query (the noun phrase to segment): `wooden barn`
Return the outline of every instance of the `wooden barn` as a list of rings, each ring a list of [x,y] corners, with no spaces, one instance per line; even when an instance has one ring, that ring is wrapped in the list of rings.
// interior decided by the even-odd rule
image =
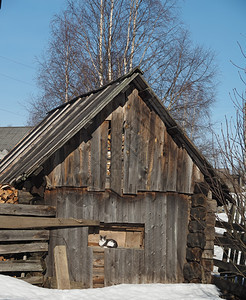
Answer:
[[[54,248],[58,245],[66,245],[70,281],[77,283],[76,287],[87,288],[105,286],[123,283],[147,283],[210,282],[213,263],[214,232],[216,203],[209,188],[215,173],[209,164],[170,115],[144,79],[140,70],[136,68],[132,72],[101,88],[76,98],[50,112],[44,120],[38,125],[4,158],[0,165],[0,183],[8,183],[19,189],[30,192],[36,199],[36,204],[56,206],[56,217],[93,220],[101,222],[99,226],[91,226],[50,229],[49,250],[46,259],[46,277],[51,280],[55,277],[54,256]],[[117,241],[118,248],[99,248],[98,243],[100,234]]]

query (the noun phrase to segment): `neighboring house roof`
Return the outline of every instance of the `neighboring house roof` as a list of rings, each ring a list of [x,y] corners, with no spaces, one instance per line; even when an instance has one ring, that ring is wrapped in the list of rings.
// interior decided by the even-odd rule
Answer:
[[[137,88],[142,99],[158,114],[165,124],[168,131],[176,143],[184,147],[195,163],[207,179],[215,177],[215,171],[203,156],[193,144],[181,128],[171,116],[143,77],[140,69],[136,68],[133,71],[113,82],[95,91],[80,96],[52,110],[42,122],[34,128],[3,160],[0,164],[0,182],[13,183],[19,180],[23,180],[29,176],[36,170],[57,150],[61,147],[79,131],[83,128],[89,126],[95,116],[113,102],[114,98],[121,93],[126,91],[131,85]]]
[[[30,131],[32,127],[0,127],[0,159],[2,159],[16,144]]]

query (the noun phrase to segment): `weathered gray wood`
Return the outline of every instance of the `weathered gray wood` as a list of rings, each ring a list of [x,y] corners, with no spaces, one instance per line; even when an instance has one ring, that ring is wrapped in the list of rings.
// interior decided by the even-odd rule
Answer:
[[[241,275],[245,276],[246,274],[246,265],[238,265],[230,262],[226,262],[215,259],[213,259],[214,265],[222,269],[223,269],[226,274],[231,273],[239,275]],[[222,271],[221,273],[223,273]]]
[[[178,282],[182,282],[184,281],[183,276],[183,268],[186,260],[186,256],[187,234],[187,230],[189,218],[188,216],[189,206],[189,197],[185,195],[179,195],[178,204],[177,202],[178,208],[177,230],[177,280]]]
[[[222,236],[216,235],[214,243],[215,243],[215,245],[221,246],[225,248],[228,248],[246,253],[245,245],[244,242],[240,242],[237,238],[235,239],[232,238],[234,237],[226,236]]]
[[[120,195],[122,194],[122,170],[123,162],[122,164],[123,156],[122,142],[123,126],[123,109],[120,105],[112,114],[111,127],[111,155],[110,176],[110,188],[114,191]]]
[[[6,254],[17,253],[36,252],[47,252],[48,250],[48,243],[28,243],[24,244],[8,244],[0,245],[0,254]]]
[[[41,228],[60,227],[93,226],[99,226],[100,222],[99,221],[85,220],[77,219],[79,220],[73,219],[51,218],[30,217],[14,216],[0,216],[0,228],[5,229],[14,229],[35,228]]]
[[[167,150],[168,160],[167,169],[168,167],[167,174],[167,185],[166,190],[175,192],[176,191],[177,179],[177,165],[178,159],[177,155],[178,151],[177,145],[174,142],[172,138],[168,133],[167,136],[165,143],[165,147]]]
[[[0,242],[13,241],[23,241],[28,240],[26,241],[48,240],[49,238],[49,231],[47,230],[0,230]]]
[[[148,150],[150,139],[151,134],[150,127],[150,117],[151,113],[150,110],[147,105],[143,102],[140,104],[139,129],[139,142],[138,163],[138,178],[139,176],[138,185],[138,191],[146,191],[147,189],[148,164]]]
[[[124,169],[123,176],[124,174],[123,181],[123,194],[136,194],[137,190],[137,176],[138,172],[137,167],[137,146],[138,148],[137,142],[138,138],[137,133],[137,125],[135,112],[135,108],[136,108],[134,104],[136,100],[137,94],[137,90],[135,90],[128,96],[128,100],[125,105],[124,109],[125,113],[124,139]]]
[[[108,121],[105,121],[93,132],[91,142],[91,155],[90,166],[91,164],[90,175],[91,177],[89,189],[92,191],[105,191],[106,174],[107,152],[108,127]]]
[[[57,286],[58,289],[70,289],[70,282],[68,268],[68,263],[67,259],[66,246],[62,245],[58,246],[57,245],[54,249],[54,257],[56,274]]]
[[[154,125],[153,132],[153,137],[152,141],[153,145],[153,165],[151,175],[151,191],[162,191],[164,190],[163,181],[166,177],[163,177],[163,164],[165,164],[165,157],[163,156],[164,144],[164,132],[165,128],[163,123],[161,119],[153,112],[152,113],[153,117],[155,126]]]
[[[90,146],[91,146],[90,142],[89,137],[86,130],[82,130],[81,129],[80,134],[81,143],[78,150],[79,152],[80,165],[79,176],[79,181],[80,187],[87,187],[89,184],[89,164]]]
[[[56,214],[56,208],[52,206],[38,205],[15,204],[10,204],[6,203],[7,204],[0,204],[0,215],[20,215],[25,216],[23,215],[36,216],[55,216]]]
[[[37,271],[38,272],[42,272],[43,270],[43,268],[40,260],[11,260],[7,261],[0,261],[0,272],[33,272]]]
[[[234,230],[242,232],[246,232],[246,225],[242,225],[234,223],[231,223],[231,224],[227,222],[221,221],[216,221],[215,227],[217,227],[225,229]]]

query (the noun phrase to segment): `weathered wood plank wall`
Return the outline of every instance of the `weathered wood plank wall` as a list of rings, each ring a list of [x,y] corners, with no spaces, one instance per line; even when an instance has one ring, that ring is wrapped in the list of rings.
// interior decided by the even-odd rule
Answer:
[[[186,150],[176,145],[172,138],[167,132],[165,125],[156,113],[150,109],[138,95],[136,88],[128,97],[123,107],[119,106],[110,116],[111,120],[102,120],[102,116],[98,116],[95,121],[97,128],[92,126],[93,130],[91,129],[81,131],[52,156],[45,165],[45,173],[48,179],[48,185],[52,188],[65,186],[78,187],[87,187],[92,191],[105,191],[106,179],[109,175],[109,188],[120,194],[136,194],[140,191],[158,191],[162,192],[171,191],[188,194],[192,193],[197,172],[194,172],[194,165]],[[109,136],[111,157],[110,168],[110,174],[107,176],[108,135]]]
[[[111,252],[105,252],[105,257],[106,283],[109,284],[113,283],[137,281],[142,282],[181,282],[183,277],[182,269],[185,262],[188,219],[189,196],[172,193],[140,193],[136,196],[127,196],[121,197],[114,193],[109,191],[103,192],[87,192],[86,189],[77,189],[76,194],[73,189],[61,188],[57,190],[47,191],[46,202],[51,198],[57,198],[57,213],[59,217],[89,218],[93,220],[100,219],[101,222],[110,223],[130,223],[145,224],[144,250],[140,249],[118,248],[113,256],[122,258],[119,263],[111,257]],[[83,282],[83,287],[92,287],[92,250],[88,245],[88,228],[75,228],[73,229],[62,229],[56,230],[54,235],[51,234],[51,238],[50,246],[53,247],[58,244],[67,246],[68,261],[70,272],[70,277],[72,281]],[[131,273],[130,261],[134,262],[138,260],[139,264],[135,272]],[[48,276],[54,276],[53,268],[48,268]],[[51,254],[47,263],[50,267],[53,263]],[[142,274],[138,279],[136,274]],[[121,274],[127,274],[126,277]]]
[[[44,166],[44,172],[47,178],[48,188],[45,193],[45,200],[48,205],[57,205],[57,217],[69,217],[96,220],[106,223],[128,223],[145,224],[144,249],[117,248],[105,251],[105,285],[127,282],[183,282],[183,267],[186,255],[186,242],[189,213],[189,197],[193,192],[195,181],[203,181],[203,176],[182,146],[176,144],[160,117],[139,97],[137,89],[133,89],[130,93],[117,97],[106,115],[99,114],[87,128],[82,130],[70,141],[53,155]],[[52,253],[54,246],[63,244],[67,246],[70,277],[72,281],[80,282],[82,287],[93,287],[93,250],[88,245],[88,228],[51,230],[50,253]],[[49,267],[47,276],[54,276],[53,256],[49,255],[47,263]]]

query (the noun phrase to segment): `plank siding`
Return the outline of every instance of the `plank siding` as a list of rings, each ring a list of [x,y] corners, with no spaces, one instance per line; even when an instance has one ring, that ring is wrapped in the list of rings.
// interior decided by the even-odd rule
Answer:
[[[49,160],[50,166],[45,165],[45,171],[50,183],[50,190],[46,192],[46,203],[50,205],[57,201],[57,217],[99,220],[103,223],[132,223],[144,225],[144,245],[142,249],[130,248],[104,249],[104,285],[109,285],[121,283],[183,282],[183,266],[185,262],[186,250],[187,227],[189,215],[189,197],[193,192],[195,181],[204,181],[201,173],[187,153],[185,149],[175,143],[172,136],[168,133],[165,125],[160,118],[139,96],[136,89],[129,94],[124,94],[121,105],[117,102],[105,119],[100,113],[87,130],[83,129],[68,143],[53,155],[53,159]],[[67,245],[67,251],[69,267],[69,275],[72,281],[82,282],[84,287],[92,287],[102,283],[102,274],[95,279],[93,264],[93,249],[88,246],[88,236],[89,228],[83,228],[59,229],[51,231],[49,249],[53,249],[55,245]],[[53,259],[49,253],[47,260],[48,264],[54,266]],[[54,270],[48,269],[48,276],[54,276]],[[107,174],[107,161],[110,167]],[[110,153],[112,159],[107,158]]]
[[[94,120],[95,124],[90,126],[87,130],[83,129],[77,134],[59,150],[55,153],[45,166],[45,172],[52,188],[65,186],[69,187],[86,187],[92,191],[104,191],[107,179],[107,187],[119,194],[130,194],[134,195],[142,191],[175,192],[191,194],[193,190],[194,182],[201,177],[200,171],[194,173],[195,167],[193,162],[185,150],[174,142],[172,137],[167,131],[165,125],[158,115],[148,107],[146,103],[140,98],[136,89],[128,95],[123,106],[117,106],[106,122],[100,114]],[[111,123],[111,142],[110,146],[111,150],[110,171],[107,176],[108,131]]]
[[[124,141],[124,176],[123,193],[128,194],[137,194],[138,174],[138,153],[139,149],[138,145],[139,119],[139,100],[137,90],[135,90],[128,96],[128,100],[125,106],[125,125],[124,130],[125,134]]]
[[[123,123],[123,109],[120,105],[112,114],[111,127],[111,155],[110,176],[110,188],[114,191],[120,195],[122,194],[122,171],[123,173],[122,166],[123,168],[122,162],[123,156],[122,149],[122,145]]]
[[[90,176],[91,176],[89,188],[92,191],[104,191],[105,189],[106,175],[107,153],[108,126],[108,121],[105,121],[93,132],[91,142],[91,158],[90,167],[91,165]]]
[[[115,249],[105,249],[105,284],[108,285],[126,282],[146,283],[153,282],[181,282],[183,279],[182,270],[185,260],[189,197],[184,195],[180,195],[175,193],[142,193],[137,196],[125,196],[121,197],[112,192],[87,192],[86,189],[76,189],[76,193],[71,189],[60,188],[59,191],[53,191],[58,199],[57,210],[58,216],[63,217],[85,218],[95,220],[99,218],[101,222],[112,223],[110,222],[144,224],[145,228],[144,249],[119,248]],[[83,282],[84,287],[93,287],[93,276],[92,271],[93,253],[90,246],[88,248],[88,228],[60,229],[56,231],[57,236],[51,236],[51,245],[58,243],[67,245],[67,251],[70,275],[72,281]],[[56,242],[52,242],[52,239],[56,239]]]

